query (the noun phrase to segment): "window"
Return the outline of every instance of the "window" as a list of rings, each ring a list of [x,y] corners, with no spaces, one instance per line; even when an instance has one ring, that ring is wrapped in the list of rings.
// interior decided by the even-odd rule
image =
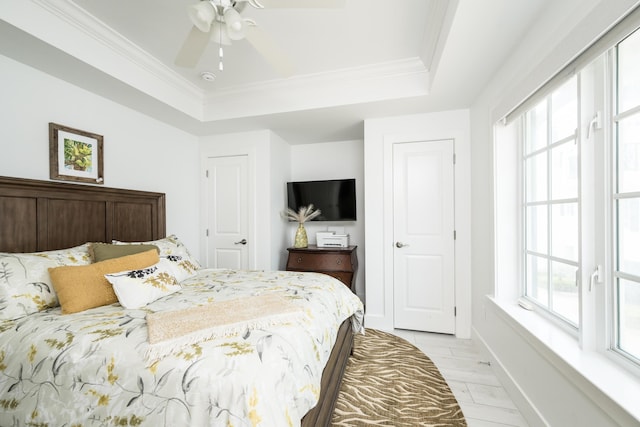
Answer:
[[[615,97],[616,101],[615,130],[615,150],[613,206],[615,220],[614,245],[614,315],[615,337],[614,348],[631,358],[640,361],[640,31],[637,31],[617,45]]]
[[[525,295],[554,315],[577,329],[579,321],[579,308],[577,274],[579,270],[579,229],[578,146],[577,142],[578,102],[577,77],[573,77],[532,109],[525,113],[523,142],[524,182],[525,266]]]
[[[612,349],[640,367],[640,29],[616,43],[602,55],[574,72],[573,76],[549,89],[534,103],[529,103],[516,120],[520,142],[521,190],[519,194],[522,237],[517,245],[520,258],[521,296],[534,303],[537,309],[581,337],[581,342],[599,339],[598,349],[607,350]],[[601,267],[600,285],[604,291],[596,291],[589,281],[594,264]],[[593,111],[602,120],[587,125]]]

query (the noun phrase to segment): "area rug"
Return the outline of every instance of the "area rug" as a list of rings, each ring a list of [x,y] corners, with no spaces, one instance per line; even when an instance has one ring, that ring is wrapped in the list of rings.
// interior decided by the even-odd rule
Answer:
[[[359,426],[448,426],[463,427],[467,425],[459,405],[450,388],[433,362],[418,349],[407,341],[394,335],[374,329],[366,329],[365,335],[356,334],[354,345],[354,353],[348,361],[333,415],[331,425],[348,427]]]

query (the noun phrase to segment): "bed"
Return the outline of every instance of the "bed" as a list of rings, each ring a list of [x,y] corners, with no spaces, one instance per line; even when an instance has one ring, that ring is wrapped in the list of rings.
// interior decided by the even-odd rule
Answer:
[[[67,425],[99,426],[118,425],[206,426],[211,425],[312,426],[329,424],[344,368],[352,347],[353,333],[362,331],[362,302],[339,281],[323,274],[276,271],[239,271],[201,268],[176,236],[166,236],[164,216],[165,194],[0,177],[0,317],[0,426]],[[103,288],[92,288],[96,274],[108,280],[118,300],[93,301]],[[8,282],[16,283],[17,270],[30,277],[28,292],[9,288]],[[137,253],[101,258],[109,254],[134,248]],[[47,271],[49,280],[32,280]],[[77,298],[79,282],[85,291]],[[155,286],[141,286],[141,279]]]

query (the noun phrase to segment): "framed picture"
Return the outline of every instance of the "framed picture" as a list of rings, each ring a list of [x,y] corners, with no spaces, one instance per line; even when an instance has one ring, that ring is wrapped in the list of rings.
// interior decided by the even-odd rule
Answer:
[[[103,171],[103,136],[53,123],[49,123],[50,155],[50,179],[62,180],[100,184],[104,184]]]

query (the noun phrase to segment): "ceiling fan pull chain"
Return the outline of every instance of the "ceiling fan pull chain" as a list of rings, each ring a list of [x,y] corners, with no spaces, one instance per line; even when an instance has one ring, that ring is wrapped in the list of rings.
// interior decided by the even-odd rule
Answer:
[[[223,71],[223,56],[224,56],[222,44],[222,25],[218,28],[220,28],[219,33],[220,40],[219,49],[219,71]]]

